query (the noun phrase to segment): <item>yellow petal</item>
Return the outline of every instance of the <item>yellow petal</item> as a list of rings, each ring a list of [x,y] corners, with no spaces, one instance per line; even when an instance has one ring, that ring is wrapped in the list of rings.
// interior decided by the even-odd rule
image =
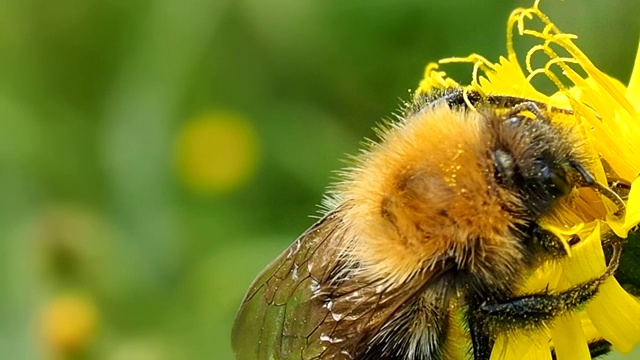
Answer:
[[[563,274],[561,266],[554,262],[546,262],[537,269],[528,279],[522,293],[533,293],[543,291],[548,288],[552,289],[556,288],[561,276]]]
[[[533,333],[522,336],[515,337],[499,336],[496,341],[492,352],[490,360],[508,360],[512,359],[533,360],[551,360],[551,350],[549,344],[549,334],[544,331],[543,332]]]
[[[439,67],[437,63],[429,63],[426,68],[424,74],[423,78],[420,83],[418,88],[416,91],[416,95],[427,93],[434,89],[450,88],[455,87],[459,87],[459,84],[452,79],[447,77],[445,72],[437,70]]]
[[[623,353],[629,352],[633,349],[634,345],[640,342],[640,303],[626,292],[613,277],[600,286],[599,294],[586,306],[586,311],[594,325],[603,338],[611,342],[615,349]]]
[[[640,124],[637,113],[630,104],[616,84],[606,75],[595,69],[591,69],[594,76],[596,71],[599,75],[584,80],[573,71],[567,71],[566,75],[580,90],[579,95],[572,104],[574,111],[578,117],[584,121],[586,128],[590,130],[592,135],[591,139],[598,152],[606,159],[618,175],[625,179],[634,180],[640,170],[640,149],[635,145],[640,134]]]
[[[586,311],[598,332],[618,350],[622,352],[629,352],[636,343],[640,341],[640,305],[636,300],[623,290],[613,276],[603,284],[595,298],[586,305]],[[562,262],[565,276],[569,283],[576,284],[591,279],[600,275],[605,271],[606,267],[605,259],[600,240],[600,227],[598,223],[591,233],[572,249],[573,254],[572,258]]]
[[[632,73],[626,93],[626,96],[639,112],[640,110],[640,45],[639,45]]]
[[[586,339],[590,341],[598,339],[602,339],[602,335],[596,329],[588,315],[585,311],[580,311],[578,315],[580,319],[582,328]]]
[[[594,226],[590,228],[586,228],[580,233],[581,241],[576,245],[572,247],[572,256],[562,261],[562,266],[566,280],[571,284],[576,284],[591,279],[600,275],[606,270],[606,266],[601,244],[600,233],[600,225],[597,221]]]
[[[508,59],[501,56],[499,63],[493,65],[493,71],[486,72],[486,78],[480,78],[479,82],[481,87],[488,93],[506,94],[542,101],[550,101],[547,96],[537,91],[529,82],[526,78],[521,68],[515,55],[510,55]]]
[[[554,321],[554,324],[551,330],[551,334],[557,359],[560,360],[566,359],[585,360],[590,360],[591,358],[587,344],[585,340],[585,334],[582,327],[582,324],[578,315],[560,317]]]

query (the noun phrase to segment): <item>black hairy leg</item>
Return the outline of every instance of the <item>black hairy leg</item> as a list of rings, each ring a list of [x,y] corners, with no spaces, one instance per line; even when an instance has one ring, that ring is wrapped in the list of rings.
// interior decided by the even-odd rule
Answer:
[[[434,104],[444,101],[449,107],[466,108],[470,103],[473,107],[484,103],[493,107],[505,109],[511,109],[510,115],[514,114],[513,108],[519,108],[515,113],[525,110],[529,110],[539,118],[543,117],[539,109],[545,109],[554,113],[573,114],[572,110],[551,106],[542,102],[514,96],[504,95],[481,95],[478,91],[455,88],[456,89],[446,89],[430,102]]]
[[[608,353],[612,350],[612,344],[607,341],[603,339],[599,339],[597,340],[589,343],[589,349],[592,359],[604,355]]]
[[[486,323],[477,312],[469,311],[467,314],[467,321],[471,338],[472,348],[474,360],[489,360],[491,356],[491,352],[494,344],[494,340],[490,333]]]
[[[600,356],[608,354],[611,351],[612,347],[611,343],[603,339],[596,339],[588,343],[588,346],[591,358],[594,359]],[[552,350],[551,354],[552,360],[556,360],[557,358],[555,351],[556,350]]]
[[[469,310],[466,315],[470,334],[472,339],[472,346],[474,355],[474,359],[489,359],[493,348],[494,340],[491,335],[492,327],[496,326],[489,321],[486,321],[486,314],[482,311],[473,311],[473,309],[480,310],[485,303],[486,299],[482,297],[467,299],[467,303]],[[531,223],[521,230],[532,243],[526,247],[533,249],[532,254],[542,254],[540,261],[562,258],[567,255],[565,247],[561,239],[556,235],[540,226],[536,223]],[[575,236],[568,242],[570,246],[578,242],[579,237]]]
[[[561,239],[550,231],[542,228],[536,223],[534,223],[529,226],[528,232],[535,243],[532,247],[535,254],[540,254],[544,257],[540,260],[558,259],[567,255],[567,251]],[[575,235],[567,241],[569,246],[575,245],[579,240],[579,236]]]
[[[521,329],[534,329],[538,327],[547,325],[558,316],[570,312],[583,305],[595,296],[600,286],[614,273],[618,266],[621,252],[622,242],[615,242],[611,244],[613,248],[613,254],[605,272],[597,277],[560,292],[546,291],[540,293],[525,295],[494,303],[486,300],[470,299],[467,302],[468,309],[467,320],[472,341],[475,360],[488,360],[490,357],[495,335]],[[600,355],[604,348],[594,344],[593,353]]]
[[[516,105],[511,108],[506,115],[507,118],[510,118],[516,116],[524,111],[528,111],[535,115],[536,119],[544,119],[545,117],[543,116],[538,103],[531,101],[524,101]]]

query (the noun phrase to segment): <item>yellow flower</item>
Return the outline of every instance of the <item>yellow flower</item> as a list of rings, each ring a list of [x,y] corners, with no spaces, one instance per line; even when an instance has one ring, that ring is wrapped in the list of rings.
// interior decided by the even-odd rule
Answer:
[[[184,184],[191,190],[200,195],[208,195],[230,191],[246,183],[254,174],[258,164],[258,145],[257,136],[251,124],[244,118],[238,114],[225,112],[201,115],[188,122],[178,135],[176,153],[177,171]]]
[[[580,128],[595,164],[593,170],[598,181],[606,184],[605,166],[621,180],[631,184],[626,213],[621,219],[613,216],[616,208],[610,203],[581,192],[573,205],[546,219],[543,225],[564,239],[576,233],[582,241],[572,248],[570,256],[557,264],[545,264],[533,274],[523,292],[539,291],[545,289],[562,290],[602,274],[606,268],[600,234],[611,230],[621,237],[626,237],[630,229],[640,223],[640,146],[635,145],[640,136],[640,48],[637,56],[632,77],[627,87],[599,70],[573,42],[577,36],[561,32],[539,8],[538,0],[531,8],[517,9],[510,16],[507,29],[507,54],[494,64],[476,53],[464,58],[451,58],[442,60],[438,63],[465,62],[473,64],[472,81],[464,88],[486,94],[501,94],[533,99],[555,106],[573,109],[574,116],[563,116],[552,121],[569,122]],[[557,359],[590,359],[587,341],[602,338],[608,341],[620,352],[629,352],[640,340],[640,302],[624,291],[612,276],[600,288],[598,295],[579,311],[556,319],[552,327],[533,333],[518,333],[500,337],[496,341],[491,359],[551,359],[551,348],[555,351]],[[417,91],[418,95],[436,88],[460,86],[442,71],[437,64],[429,64]],[[554,83],[559,91],[549,97],[537,90],[530,82],[537,77],[543,77]],[[514,50],[514,40],[518,37],[536,38],[539,43],[523,56]],[[544,57],[545,63],[540,69],[532,66],[534,57]],[[541,24],[541,29],[535,29],[535,24]]]
[[[41,317],[41,329],[44,340],[47,347],[54,355],[54,357],[75,354],[83,350],[92,339],[96,330],[98,321],[98,312],[94,304],[88,297],[78,294],[66,294],[55,298],[44,307]]]

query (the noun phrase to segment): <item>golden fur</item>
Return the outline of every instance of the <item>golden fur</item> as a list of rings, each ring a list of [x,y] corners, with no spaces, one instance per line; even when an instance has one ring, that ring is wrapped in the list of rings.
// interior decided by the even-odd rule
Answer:
[[[493,174],[494,165],[489,154],[493,133],[484,127],[490,126],[483,115],[452,110],[445,105],[413,116],[382,134],[382,141],[360,157],[356,168],[338,188],[338,193],[345,205],[344,218],[345,239],[354,239],[348,248],[348,258],[363,264],[363,271],[372,278],[385,278],[388,283],[400,284],[420,270],[432,268],[448,258],[454,258],[457,264],[464,264],[472,271],[476,271],[474,262],[480,260],[508,270],[519,257],[518,244],[512,240],[511,226],[515,219],[502,209],[505,203],[517,208],[521,206],[516,196],[496,185]]]

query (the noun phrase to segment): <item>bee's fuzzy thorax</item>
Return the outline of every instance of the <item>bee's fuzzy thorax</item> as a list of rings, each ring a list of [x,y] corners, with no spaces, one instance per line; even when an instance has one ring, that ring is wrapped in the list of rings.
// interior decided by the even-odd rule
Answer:
[[[381,142],[357,159],[355,168],[347,174],[345,181],[338,186],[337,193],[343,203],[346,238],[353,239],[345,254],[348,260],[362,264],[361,271],[375,278],[382,278],[391,283],[401,284],[418,272],[441,266],[447,261],[454,261],[458,267],[473,272],[485,272],[489,269],[503,268],[507,272],[522,255],[519,244],[513,241],[513,231],[518,222],[513,215],[524,207],[518,198],[496,184],[494,177],[494,166],[489,153],[494,140],[485,116],[477,113],[453,110],[446,106],[438,106],[425,112],[414,114],[381,134]]]

